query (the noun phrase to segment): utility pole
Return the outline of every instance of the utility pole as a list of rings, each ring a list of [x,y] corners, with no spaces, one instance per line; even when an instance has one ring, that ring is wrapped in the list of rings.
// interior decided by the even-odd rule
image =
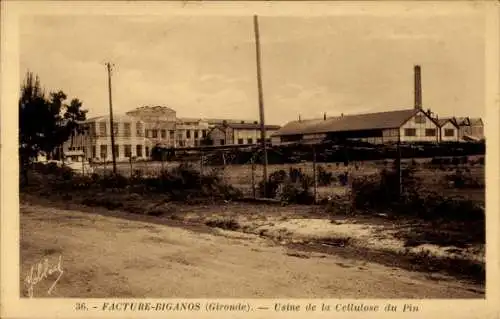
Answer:
[[[116,159],[115,149],[114,128],[113,114],[112,103],[112,94],[111,77],[112,68],[115,66],[108,62],[106,62],[106,64],[108,75],[108,81],[109,101],[110,121],[111,143],[112,162],[113,164],[113,174],[116,175]]]
[[[264,182],[263,180],[264,192],[265,196],[267,196],[267,179],[268,177],[267,172],[268,158],[267,160],[266,137],[265,122],[263,97],[262,86],[261,63],[260,44],[259,33],[258,16],[254,14],[254,26],[256,46],[256,52],[257,74],[258,89],[259,105],[260,121],[261,137],[261,142],[263,153],[263,174]]]

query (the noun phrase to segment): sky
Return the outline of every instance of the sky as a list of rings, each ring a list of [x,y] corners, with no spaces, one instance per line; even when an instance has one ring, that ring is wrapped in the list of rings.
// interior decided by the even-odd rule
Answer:
[[[418,63],[422,68],[423,107],[443,116],[462,116],[485,117],[485,27],[482,12],[471,7],[470,11],[436,15],[428,14],[380,16],[361,15],[287,16],[259,16],[261,43],[263,91],[266,124],[281,124],[298,119],[322,117],[324,112],[329,116],[413,108],[413,66]],[[43,86],[48,90],[62,90],[71,98],[80,98],[91,116],[103,115],[109,112],[107,74],[104,63],[110,61],[115,64],[112,80],[113,108],[115,113],[121,113],[145,105],[163,105],[175,109],[179,117],[259,119],[255,42],[252,16],[174,15],[157,16],[33,15],[23,17],[20,26],[20,74],[29,70],[38,75]]]

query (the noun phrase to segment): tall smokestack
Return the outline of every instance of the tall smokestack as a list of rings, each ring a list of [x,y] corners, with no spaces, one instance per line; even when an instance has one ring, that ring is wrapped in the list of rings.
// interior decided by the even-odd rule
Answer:
[[[414,100],[415,98],[414,104],[414,108],[417,109],[422,109],[422,96],[421,75],[421,69],[420,65],[415,65],[414,68]]]

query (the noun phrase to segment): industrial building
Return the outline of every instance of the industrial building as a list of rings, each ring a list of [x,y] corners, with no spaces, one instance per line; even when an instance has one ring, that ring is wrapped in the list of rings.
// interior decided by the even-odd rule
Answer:
[[[421,68],[417,64],[414,68],[414,104],[413,108],[373,113],[346,115],[342,114],[336,117],[329,117],[325,116],[321,119],[299,120],[288,123],[271,136],[272,144],[301,143],[320,143],[325,140],[334,141],[356,140],[376,144],[395,142],[434,142],[476,140],[484,138],[482,119],[457,118],[441,119],[429,110],[424,111],[422,105],[421,76]]]
[[[246,145],[257,144],[261,142],[261,125],[256,121],[249,123],[242,121],[239,123],[229,123],[225,122],[221,125],[217,125],[210,130],[208,137],[210,145],[216,146],[229,145]],[[266,140],[270,140],[273,133],[279,130],[281,126],[273,125],[265,125]]]
[[[217,140],[224,139],[224,144],[249,143],[256,143],[260,138],[260,126],[254,121],[246,121],[229,119],[177,118],[175,110],[165,106],[143,106],[123,114],[113,115],[116,161],[128,161],[130,157],[138,159],[148,159],[151,155],[151,151],[155,146],[166,147],[195,147],[210,143],[209,133],[223,127],[228,136]],[[67,158],[76,161],[86,160],[101,161],[112,161],[110,120],[110,116],[99,116],[87,120],[81,123],[79,128],[63,145],[63,150]],[[270,134],[280,127],[274,126],[268,126],[269,131],[268,138]]]

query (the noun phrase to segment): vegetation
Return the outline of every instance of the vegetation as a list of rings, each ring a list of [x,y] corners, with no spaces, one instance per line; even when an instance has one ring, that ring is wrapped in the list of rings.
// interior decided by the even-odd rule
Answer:
[[[47,95],[45,91],[41,86],[38,76],[34,76],[31,72],[28,72],[22,86],[19,101],[19,154],[21,173],[21,177],[27,178],[26,170],[34,159],[43,151],[50,157],[57,147],[61,146],[70,136],[74,131],[80,129],[78,122],[85,120],[87,111],[82,109],[82,102],[76,98],[71,100],[69,104],[65,103],[67,96],[63,91],[52,92]]]
[[[216,170],[206,175],[202,175],[190,165],[182,165],[161,172],[159,176],[153,177],[142,177],[141,173],[136,173],[129,177],[118,174],[114,175],[110,174],[101,175],[95,174],[88,176],[74,174],[72,170],[66,167],[60,167],[52,163],[47,164],[37,163],[33,167],[35,172],[44,176],[35,187],[58,192],[85,194],[105,194],[102,200],[106,201],[105,197],[111,193],[146,195],[151,194],[157,194],[174,201],[201,198],[208,198],[212,200],[227,200],[239,198],[243,195],[239,190],[223,182]],[[99,198],[91,195],[87,200],[86,204],[92,201],[99,203]],[[101,206],[110,206],[106,203]]]
[[[285,170],[276,171],[269,176],[267,185],[266,194],[264,191],[264,183],[262,180],[259,184],[259,193],[261,197],[276,198],[285,203],[311,204],[314,202],[314,198],[311,192],[311,188],[313,185],[313,178],[305,174],[299,169],[291,167],[289,170],[288,175]]]

